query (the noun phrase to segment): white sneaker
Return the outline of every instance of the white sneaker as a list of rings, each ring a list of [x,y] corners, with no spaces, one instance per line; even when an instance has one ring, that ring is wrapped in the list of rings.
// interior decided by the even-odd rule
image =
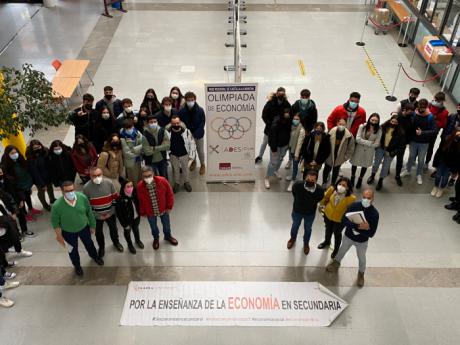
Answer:
[[[438,188],[438,190],[436,194],[437,199],[438,198],[441,198],[443,196],[444,190],[445,189]]]
[[[290,169],[292,165],[292,161],[290,159],[285,166],[286,171],[287,170]]]
[[[16,277],[16,273],[12,272],[5,272],[4,277],[4,279],[8,280],[10,279],[14,279]]]
[[[266,189],[270,189],[270,183],[269,178],[265,178],[264,183]]]
[[[294,186],[295,181],[291,181],[288,186],[287,188],[287,192],[292,192],[293,184]]]
[[[411,173],[409,171],[405,170],[403,170],[400,175],[400,177],[406,177],[411,175]]]
[[[422,185],[423,184],[423,180],[421,175],[417,175],[417,184]]]
[[[11,300],[7,298],[3,297],[1,297],[0,300],[0,306],[5,308],[9,308],[13,306],[14,305],[14,301]]]
[[[277,170],[274,174],[274,176],[280,180],[283,178],[279,175],[278,171]]]
[[[435,197],[438,192],[438,187],[435,186],[435,188],[434,186],[431,192],[431,196]]]
[[[19,287],[20,283],[18,282],[16,282],[6,281],[4,286],[3,287],[4,290],[13,289]]]
[[[287,175],[285,179],[287,181],[291,181],[292,179],[292,175]]]
[[[23,257],[30,257],[34,254],[32,252],[24,250],[23,250],[19,253],[17,253],[18,256]]]

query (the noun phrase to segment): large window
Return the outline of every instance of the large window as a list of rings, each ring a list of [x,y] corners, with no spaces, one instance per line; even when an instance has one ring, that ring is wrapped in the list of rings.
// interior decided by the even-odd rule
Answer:
[[[460,36],[460,32],[458,29],[459,25],[460,9],[460,0],[454,0],[451,9],[447,18],[446,24],[443,30],[443,36],[454,46],[456,46],[459,40]]]
[[[426,9],[424,14],[427,19],[433,24],[433,26],[439,30],[441,29],[442,21],[450,0],[431,0],[429,1],[428,1]]]

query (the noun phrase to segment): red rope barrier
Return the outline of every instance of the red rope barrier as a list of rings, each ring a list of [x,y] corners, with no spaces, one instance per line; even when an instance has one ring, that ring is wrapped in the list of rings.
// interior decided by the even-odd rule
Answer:
[[[380,25],[374,22],[372,18],[372,17],[369,16],[369,20],[372,24],[378,28],[386,30],[388,30],[392,28],[396,27],[402,24],[402,22],[396,23],[397,24],[387,25]]]
[[[404,73],[407,77],[409,79],[414,82],[420,83],[424,83],[432,81],[443,75],[447,70],[450,67],[448,66],[447,66],[439,73],[435,75],[435,76],[425,80],[417,80],[409,76],[407,72],[404,68],[404,66],[401,66]]]

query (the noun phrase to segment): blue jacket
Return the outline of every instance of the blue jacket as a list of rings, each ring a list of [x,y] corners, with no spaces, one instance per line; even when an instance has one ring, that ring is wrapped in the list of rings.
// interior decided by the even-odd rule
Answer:
[[[457,120],[460,121],[460,115],[456,114],[458,113],[453,113],[448,116],[446,127],[443,130],[441,134],[441,138],[444,139],[454,133]]]
[[[186,126],[191,132],[195,139],[200,139],[204,137],[205,129],[205,121],[206,121],[204,109],[200,107],[196,102],[194,107],[190,109],[185,105],[179,112],[179,116],[182,122],[184,122]]]
[[[376,208],[372,204],[369,208],[364,208],[361,203],[361,201],[357,201],[350,205],[344,215],[342,219],[342,223],[346,228],[345,235],[353,241],[362,243],[367,242],[370,238],[374,236],[377,230],[379,219],[379,214]],[[363,210],[366,220],[371,228],[368,230],[362,230],[358,229],[358,225],[350,221],[345,215],[350,212],[358,212]]]
[[[411,141],[419,143],[429,143],[431,139],[437,135],[437,129],[436,122],[434,117],[431,113],[427,116],[423,116],[415,113],[412,120],[412,126]],[[422,131],[421,135],[416,135],[416,128],[420,128]]]

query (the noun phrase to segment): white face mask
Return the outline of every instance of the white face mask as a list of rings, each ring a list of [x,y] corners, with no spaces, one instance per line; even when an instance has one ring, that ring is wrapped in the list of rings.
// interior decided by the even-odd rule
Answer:
[[[54,152],[56,155],[61,155],[63,151],[62,148],[56,148],[55,147]]]
[[[345,189],[347,188],[341,185],[338,185],[337,188],[337,192],[340,194],[344,194],[347,190]]]
[[[340,132],[341,131],[345,130],[345,126],[343,125],[338,125],[337,128]]]
[[[175,93],[172,93],[171,96],[171,98],[175,100],[179,98],[179,94]]]
[[[361,202],[363,207],[366,208],[370,207],[372,202],[371,201],[370,199],[364,198],[363,198]]]
[[[128,113],[132,113],[133,109],[132,107],[127,107],[123,109],[126,111],[124,112]]]
[[[145,183],[150,184],[153,182],[153,177],[147,177],[149,178],[144,178]]]
[[[102,113],[102,117],[105,121],[106,120],[110,118],[110,113]]]
[[[97,176],[99,177],[95,177],[93,180],[94,183],[98,185],[101,184],[103,178],[101,177],[103,176]]]
[[[172,106],[165,106],[164,109],[165,111],[170,112],[172,110]]]
[[[190,109],[191,108],[195,105],[195,101],[187,101],[187,105]]]

